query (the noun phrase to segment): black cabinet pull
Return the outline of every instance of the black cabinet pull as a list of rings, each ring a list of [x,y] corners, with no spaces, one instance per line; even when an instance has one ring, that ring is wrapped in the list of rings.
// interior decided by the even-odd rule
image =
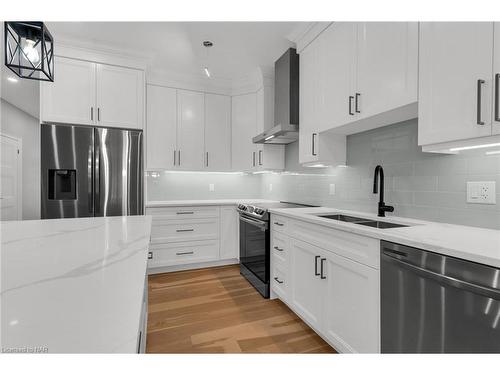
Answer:
[[[148,259],[153,259],[153,253],[152,252],[148,252]]]
[[[352,101],[354,100],[354,96],[349,96],[349,115],[354,115],[354,113],[352,111]]]
[[[190,255],[195,253],[192,251],[188,251],[190,252],[179,252],[175,254],[179,256],[184,255]]]
[[[359,99],[361,95],[360,93],[356,93],[355,96],[355,112],[357,113],[361,113],[361,111],[359,109]]]
[[[320,256],[315,256],[315,276],[320,276],[320,273],[318,271],[318,258],[319,260]]]
[[[495,74],[495,121],[500,122],[500,77],[500,73]]]
[[[276,277],[274,277],[274,280],[280,284],[283,284],[283,281],[281,281]]]
[[[279,226],[283,226],[284,224],[278,222],[274,222],[275,225]]]
[[[190,214],[194,214],[194,212],[192,211],[179,211],[181,212],[176,212],[177,215]]]
[[[274,249],[281,252],[284,250],[278,247],[279,246],[274,246]]]
[[[257,166],[256,165],[256,154],[257,153],[253,152],[253,167]]]
[[[316,144],[316,141],[317,133],[312,133],[312,148],[311,153],[313,156],[317,156],[316,147],[315,148]]]
[[[478,78],[477,83],[477,125],[482,125],[486,124],[482,120],[481,111],[482,113],[482,85],[486,82],[483,80]]]
[[[259,157],[258,155],[259,164],[260,166],[264,165],[262,163],[262,150],[259,150]]]
[[[193,229],[177,229],[176,232],[192,232],[195,230]]]
[[[97,113],[98,121],[100,121],[100,107],[97,108]]]
[[[326,276],[324,276],[324,261],[326,261],[326,258],[322,258],[321,261],[320,274],[321,272],[321,279],[326,279]]]
[[[94,110],[92,106],[91,108],[91,121],[93,121],[93,116],[94,118],[93,114]]]

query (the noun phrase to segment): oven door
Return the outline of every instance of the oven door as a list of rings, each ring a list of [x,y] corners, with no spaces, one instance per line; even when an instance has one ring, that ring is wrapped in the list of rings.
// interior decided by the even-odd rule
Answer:
[[[261,281],[266,284],[269,283],[270,271],[270,245],[269,222],[249,217],[243,214],[240,214],[240,263],[246,267],[250,271]]]

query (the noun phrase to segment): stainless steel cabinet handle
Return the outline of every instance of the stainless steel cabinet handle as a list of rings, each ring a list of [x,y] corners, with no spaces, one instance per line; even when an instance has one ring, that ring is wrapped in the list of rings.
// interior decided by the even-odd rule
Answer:
[[[274,222],[275,225],[279,226],[283,226],[284,224],[278,222]]]
[[[91,121],[93,121],[93,111],[94,111],[92,106],[91,109]]]
[[[482,108],[482,85],[486,82],[483,80],[478,78],[477,83],[477,123],[478,125],[482,125],[486,124],[482,121],[481,113]]]
[[[206,167],[210,166],[209,165],[209,153],[207,150],[206,155]]]
[[[278,247],[279,246],[274,246],[274,249],[281,252],[284,250]]]
[[[98,107],[97,112],[98,121],[100,121],[100,107]]]
[[[178,164],[180,167],[181,163],[181,150],[178,150]]]
[[[274,280],[280,284],[283,284],[283,281],[281,281],[277,278],[279,277],[274,277]]]
[[[500,73],[497,73],[495,76],[495,117],[495,121],[500,122],[500,77]]]
[[[315,256],[315,276],[320,276],[320,273],[318,271],[318,258],[319,260],[320,256]]]
[[[176,232],[192,232],[195,230],[193,229],[177,229]]]
[[[194,252],[192,251],[188,251],[190,252],[179,252],[175,254],[179,256],[182,255],[187,255],[194,254]]]
[[[259,150],[259,155],[258,159],[259,161],[259,165],[262,166],[262,150]]]
[[[361,113],[361,111],[359,109],[359,99],[361,95],[360,93],[356,93],[355,96],[355,112],[357,113]]]
[[[321,274],[320,278],[322,279],[326,279],[326,276],[324,274],[324,263],[326,260],[326,258],[322,258],[321,260],[320,269],[320,274]]]
[[[256,165],[256,154],[257,153],[253,152],[253,167],[257,166]]]
[[[312,146],[311,153],[313,156],[317,156],[316,147],[316,141],[317,133],[312,133]]]
[[[194,214],[194,211],[180,211],[175,213],[178,215],[193,214]]]
[[[153,253],[152,252],[148,252],[148,259],[153,259]]]
[[[349,107],[349,115],[354,115],[354,113],[352,111],[352,103],[354,99],[354,96],[349,96],[349,103],[348,101]]]
[[[174,160],[174,167],[176,164],[176,150],[174,150],[173,153],[173,158],[174,156],[173,162]]]

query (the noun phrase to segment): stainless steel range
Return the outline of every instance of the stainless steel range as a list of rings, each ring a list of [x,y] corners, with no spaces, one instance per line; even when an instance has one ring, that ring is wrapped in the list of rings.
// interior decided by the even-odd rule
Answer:
[[[239,204],[237,209],[240,216],[240,272],[259,292],[265,298],[269,298],[270,288],[270,228],[269,224],[270,218],[270,214],[268,210],[271,208],[287,208],[310,207],[313,206],[289,202],[275,202],[271,203],[245,204]]]

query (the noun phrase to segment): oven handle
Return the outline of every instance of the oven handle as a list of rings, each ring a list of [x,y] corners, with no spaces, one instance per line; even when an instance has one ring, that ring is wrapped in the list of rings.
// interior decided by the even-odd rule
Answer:
[[[268,229],[268,223],[266,222],[261,221],[248,218],[240,215],[240,220],[255,226],[261,229],[266,230]]]
[[[441,274],[415,265],[408,263],[404,261],[384,254],[384,260],[395,263],[427,278],[432,279],[443,284],[446,284],[456,288],[470,291],[493,299],[500,300],[500,290],[472,283],[452,277]]]

